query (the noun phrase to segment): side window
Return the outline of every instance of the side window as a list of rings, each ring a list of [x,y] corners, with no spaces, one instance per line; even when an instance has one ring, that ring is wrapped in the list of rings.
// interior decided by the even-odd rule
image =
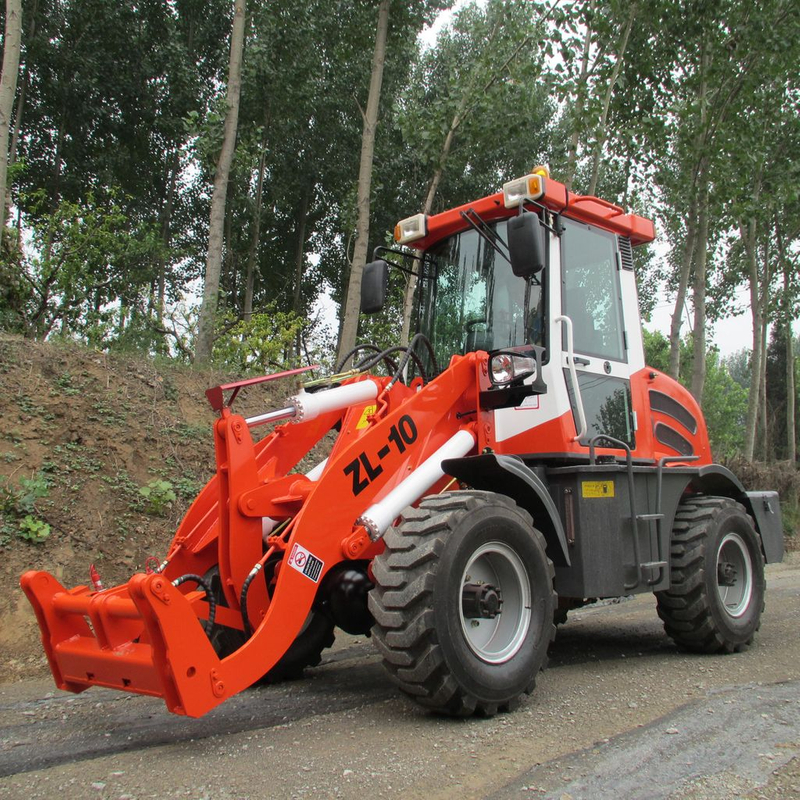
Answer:
[[[611,235],[568,220],[563,220],[567,230],[562,237],[562,311],[572,319],[574,334],[574,347],[576,352],[619,361],[625,360],[619,281],[614,239]]]
[[[635,446],[630,388],[629,381],[580,371],[578,378],[587,424],[587,439],[599,434],[606,434],[627,443],[631,448]],[[566,369],[565,378],[574,415],[576,407],[573,389]]]

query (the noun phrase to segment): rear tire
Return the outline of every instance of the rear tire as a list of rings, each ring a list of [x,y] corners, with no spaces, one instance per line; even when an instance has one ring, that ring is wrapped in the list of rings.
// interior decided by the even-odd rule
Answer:
[[[302,678],[306,667],[313,667],[320,664],[322,651],[333,645],[335,639],[334,624],[325,613],[313,608],[302,629],[284,655],[262,679],[266,683],[275,683],[285,680],[294,680]]]
[[[668,635],[680,646],[691,651],[705,653],[728,653],[742,651],[751,644],[763,611],[765,590],[764,563],[758,535],[749,516],[741,505],[727,498],[715,497],[694,497],[683,501],[676,514],[671,547],[671,584],[668,590],[656,593],[658,611]]]
[[[376,585],[369,595],[369,608],[376,622],[372,632],[388,673],[402,691],[427,708],[455,716],[487,715],[516,707],[522,695],[532,692],[538,672],[545,666],[548,646],[554,635],[553,615],[556,603],[553,587],[554,568],[546,555],[544,537],[533,528],[530,516],[507,497],[487,492],[459,491],[424,499],[418,508],[408,508],[400,525],[389,530],[384,539],[387,549],[372,562]]]

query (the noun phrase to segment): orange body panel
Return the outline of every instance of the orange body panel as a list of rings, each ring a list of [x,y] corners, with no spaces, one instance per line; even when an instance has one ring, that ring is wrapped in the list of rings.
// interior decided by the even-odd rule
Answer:
[[[691,445],[695,459],[690,460],[693,465],[700,466],[712,463],[711,451],[706,426],[701,410],[689,391],[670,377],[647,367],[631,376],[631,393],[633,408],[637,415],[638,425],[635,436],[635,446],[630,454],[634,460],[655,462],[664,457],[674,458],[682,454],[678,451],[659,441],[654,434],[655,424],[667,422],[678,429],[681,434]],[[561,416],[500,442],[489,440],[488,444],[499,453],[515,455],[528,454],[533,455],[560,454],[586,457],[588,449],[574,440],[576,433],[576,425],[571,411],[566,411]],[[693,432],[665,414],[652,410],[649,394],[652,389],[668,395],[687,409],[697,422],[697,429]],[[619,451],[608,448],[598,447],[596,452],[601,455],[619,455]]]

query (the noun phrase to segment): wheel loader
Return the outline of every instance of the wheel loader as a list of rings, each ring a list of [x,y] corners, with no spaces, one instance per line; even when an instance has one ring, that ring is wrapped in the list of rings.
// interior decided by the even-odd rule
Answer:
[[[362,313],[375,313],[385,305],[390,272],[417,282],[413,337],[408,346],[359,345],[333,375],[310,380],[281,407],[247,419],[233,411],[238,392],[303,370],[217,386],[206,392],[213,411],[216,473],[192,503],[159,567],[112,589],[66,588],[45,571],[28,571],[20,582],[36,613],[55,684],[75,693],[96,685],[163,698],[170,712],[198,717],[261,679],[298,676],[331,645],[336,626],[352,634],[371,635],[390,678],[413,700],[440,713],[462,716],[513,709],[533,688],[559,620],[588,601],[653,592],[667,634],[684,650],[725,654],[747,648],[759,627],[765,592],[764,564],[783,558],[780,504],[775,492],[746,490],[730,470],[713,462],[702,411],[690,393],[670,377],[645,365],[632,249],[655,239],[654,223],[598,198],[575,194],[540,168],[490,196],[433,216],[419,214],[398,223],[393,247],[380,247],[362,275]],[[310,469],[297,467],[319,442],[334,439],[328,454]]]

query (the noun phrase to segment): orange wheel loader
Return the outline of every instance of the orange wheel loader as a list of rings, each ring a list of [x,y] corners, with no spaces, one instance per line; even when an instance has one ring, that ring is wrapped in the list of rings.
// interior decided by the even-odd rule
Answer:
[[[653,223],[596,197],[576,195],[541,169],[505,185],[501,192],[434,216],[416,215],[397,224],[394,248],[380,247],[362,275],[362,312],[377,312],[386,300],[390,266],[412,273],[418,288],[412,323],[417,331],[407,347],[358,346],[332,377],[309,382],[279,409],[246,419],[232,410],[240,388],[281,377],[270,376],[215,387],[206,393],[215,413],[216,473],[192,504],[157,571],[104,590],[66,589],[48,572],[27,571],[20,582],[36,613],[56,685],[76,693],[95,685],[161,697],[171,712],[198,717],[260,679],[298,675],[332,643],[335,628],[372,636],[389,676],[410,698],[436,711],[459,716],[512,709],[531,692],[559,620],[588,600],[654,592],[666,632],[683,649],[708,653],[737,651],[749,646],[759,625],[765,594],[764,564],[783,558],[779,497],[773,492],[748,492],[728,469],[712,461],[703,413],[686,388],[645,364],[631,248],[654,239]],[[328,456],[305,473],[296,466],[331,431],[336,437]],[[255,443],[253,428],[275,426]]]

